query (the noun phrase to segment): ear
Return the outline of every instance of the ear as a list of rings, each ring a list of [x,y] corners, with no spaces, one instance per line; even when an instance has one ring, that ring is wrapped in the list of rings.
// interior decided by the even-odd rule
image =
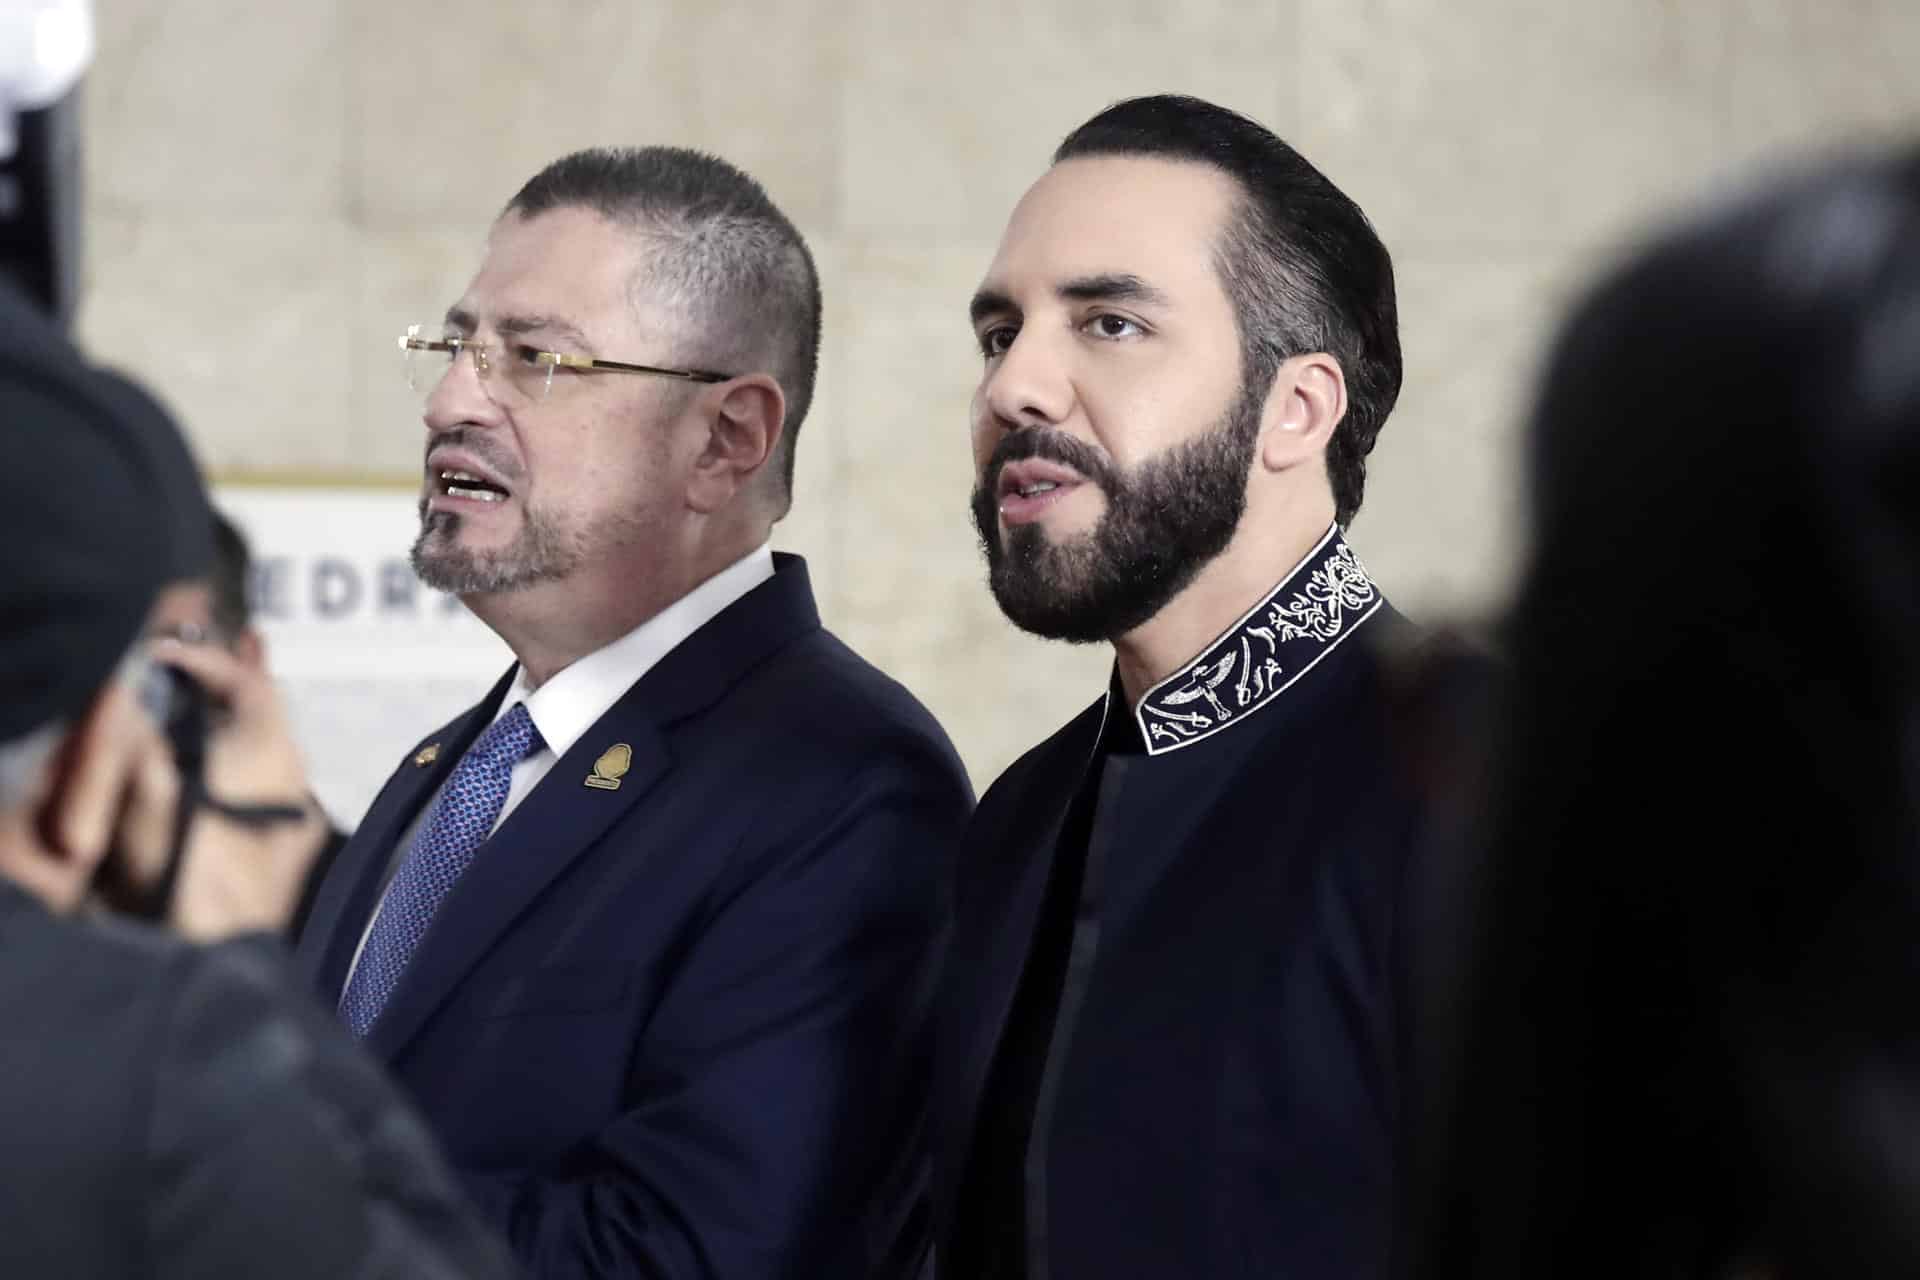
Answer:
[[[124,683],[117,678],[109,681],[77,720],[54,760],[43,805],[43,827],[53,852],[66,859],[93,863],[106,853],[129,777],[139,765],[147,718]]]
[[[780,438],[785,410],[784,396],[775,378],[758,372],[721,383],[700,399],[705,407],[706,437],[689,480],[688,505],[702,514],[711,514],[727,506],[771,458]]]
[[[1343,372],[1336,358],[1324,353],[1312,353],[1288,358],[1276,371],[1264,411],[1260,437],[1260,461],[1267,470],[1276,472],[1322,458],[1335,430],[1347,412],[1348,402]]]

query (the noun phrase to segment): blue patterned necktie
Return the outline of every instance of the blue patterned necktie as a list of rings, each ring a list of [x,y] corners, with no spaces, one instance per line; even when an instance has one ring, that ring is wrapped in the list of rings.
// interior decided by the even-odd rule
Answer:
[[[456,766],[391,882],[338,1007],[341,1017],[357,1036],[365,1036],[379,1016],[441,904],[490,833],[508,795],[513,767],[542,744],[524,703],[518,703],[480,736]]]

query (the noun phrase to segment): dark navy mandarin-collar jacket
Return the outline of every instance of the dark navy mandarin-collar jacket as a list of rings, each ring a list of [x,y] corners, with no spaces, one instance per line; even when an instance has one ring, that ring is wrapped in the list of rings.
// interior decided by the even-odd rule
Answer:
[[[665,656],[557,763],[487,842],[449,895],[367,1041],[418,1105],[476,1198],[532,1273],[543,1276],[886,1277],[912,1274],[927,1243],[925,1110],[928,1000],[957,842],[972,800],[963,769],[943,733],[918,702],[821,628],[802,561],[777,555],[776,573]],[[398,839],[496,709],[512,673],[480,705],[411,748],[322,885],[297,953],[326,999],[336,1001]]]
[[[1210,649],[1128,708],[1116,689],[1017,762],[984,796],[963,845],[955,930],[940,1002],[934,1117],[941,1280],[978,1280],[952,1273],[951,1260],[974,1252],[952,1232],[980,1222],[976,1206],[958,1203],[993,1094],[989,1086],[1075,796],[1094,789],[1067,957],[1020,1178],[1025,1217],[1020,1266],[1026,1280],[1105,1280],[1113,1277],[1362,1280],[1387,1273],[1395,1211],[1403,1047],[1400,908],[1419,809],[1394,760],[1380,666],[1370,638],[1403,626],[1335,530],[1306,561]],[[1107,754],[1112,716],[1130,716],[1141,750]]]

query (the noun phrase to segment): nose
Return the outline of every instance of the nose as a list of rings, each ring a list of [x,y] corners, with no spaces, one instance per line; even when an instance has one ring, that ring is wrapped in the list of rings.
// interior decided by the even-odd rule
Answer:
[[[1031,321],[1017,334],[1008,349],[987,369],[977,401],[1002,430],[1013,431],[1039,426],[1058,426],[1072,413],[1075,395],[1066,352],[1059,343],[1050,343]]]
[[[479,368],[480,350],[467,347],[453,358],[426,399],[422,420],[430,434],[438,434],[466,425],[495,423],[500,415],[500,408],[490,395]]]

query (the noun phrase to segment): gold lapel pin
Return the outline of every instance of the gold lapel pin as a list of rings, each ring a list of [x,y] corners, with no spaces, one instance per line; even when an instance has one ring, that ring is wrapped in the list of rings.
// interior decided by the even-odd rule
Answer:
[[[413,758],[413,763],[418,767],[424,767],[434,762],[439,754],[439,743],[433,743],[421,749]]]
[[[592,774],[585,779],[584,785],[595,789],[616,790],[621,784],[621,779],[631,766],[632,750],[628,744],[616,743],[601,754],[594,762]]]

